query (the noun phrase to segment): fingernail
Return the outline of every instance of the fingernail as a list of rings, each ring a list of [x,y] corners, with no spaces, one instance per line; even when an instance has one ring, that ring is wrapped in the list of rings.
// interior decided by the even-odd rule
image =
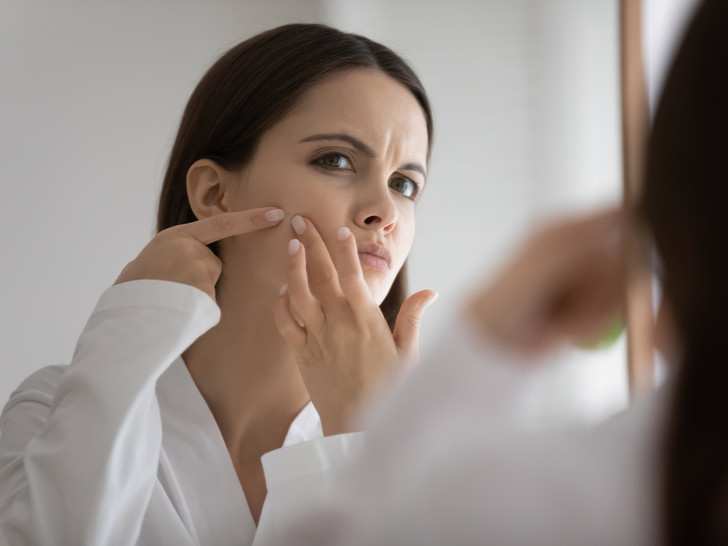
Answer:
[[[303,234],[306,230],[306,225],[304,219],[299,215],[297,215],[292,218],[291,223],[292,227],[297,234]]]
[[[425,302],[424,307],[427,308],[437,300],[439,296],[439,293],[435,293],[435,295],[433,296]]]
[[[337,237],[339,241],[344,241],[348,238],[350,234],[350,230],[346,227],[341,227],[337,232]]]
[[[280,289],[279,294],[281,296],[285,295],[288,291],[288,286],[287,284],[283,284]]]
[[[296,239],[290,239],[288,247],[289,255],[293,256],[294,255],[298,252],[300,246],[300,242]]]
[[[279,222],[284,218],[285,214],[283,210],[279,209],[274,209],[266,212],[264,216],[270,222]]]

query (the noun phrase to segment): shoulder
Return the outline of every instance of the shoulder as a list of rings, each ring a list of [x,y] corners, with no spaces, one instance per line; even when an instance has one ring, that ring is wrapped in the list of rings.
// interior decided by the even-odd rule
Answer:
[[[68,365],[52,365],[40,369],[29,376],[19,385],[11,395],[2,412],[2,418],[15,407],[24,402],[36,403],[45,406],[50,407],[57,387]]]

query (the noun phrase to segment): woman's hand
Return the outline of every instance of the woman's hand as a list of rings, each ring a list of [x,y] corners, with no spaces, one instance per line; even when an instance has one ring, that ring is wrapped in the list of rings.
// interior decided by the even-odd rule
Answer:
[[[582,341],[597,338],[614,319],[623,302],[623,269],[620,263],[620,239],[623,216],[617,211],[609,211],[578,220],[565,221],[542,230],[531,238],[512,262],[489,285],[474,296],[467,306],[467,313],[486,335],[522,352],[538,353],[563,341]]]
[[[165,280],[189,285],[198,288],[215,300],[215,285],[221,273],[222,264],[220,260],[206,245],[228,237],[271,227],[280,223],[284,216],[284,212],[278,208],[267,207],[221,214],[186,224],[173,226],[158,233],[145,247],[136,258],[123,269],[115,284],[134,280],[147,279]]]
[[[339,230],[338,239],[330,254],[317,230],[309,220],[301,219],[305,224],[305,230],[289,243],[290,258],[287,284],[275,306],[275,320],[280,333],[292,348],[296,356],[301,374],[313,403],[319,413],[325,435],[348,432],[352,418],[384,379],[416,358],[420,320],[426,307],[437,295],[428,289],[412,295],[404,303],[398,315],[394,335],[390,330],[363,276],[355,239],[346,227]]]

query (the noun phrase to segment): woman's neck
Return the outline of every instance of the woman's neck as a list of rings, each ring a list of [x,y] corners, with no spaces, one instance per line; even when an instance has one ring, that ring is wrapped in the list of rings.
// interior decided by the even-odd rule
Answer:
[[[214,415],[231,455],[242,460],[257,461],[263,453],[281,446],[292,420],[309,401],[308,393],[302,380],[292,353],[277,331],[273,317],[273,307],[277,294],[264,289],[252,290],[229,290],[223,285],[218,287],[218,303],[222,310],[220,323],[198,339],[182,356],[192,377]]]

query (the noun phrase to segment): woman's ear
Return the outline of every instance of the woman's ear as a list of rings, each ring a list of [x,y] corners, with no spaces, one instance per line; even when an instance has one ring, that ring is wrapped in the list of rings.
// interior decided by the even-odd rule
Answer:
[[[223,168],[217,163],[209,159],[199,159],[190,166],[187,173],[186,186],[189,203],[194,214],[198,220],[230,211],[229,198],[230,184],[234,177],[233,173]]]

